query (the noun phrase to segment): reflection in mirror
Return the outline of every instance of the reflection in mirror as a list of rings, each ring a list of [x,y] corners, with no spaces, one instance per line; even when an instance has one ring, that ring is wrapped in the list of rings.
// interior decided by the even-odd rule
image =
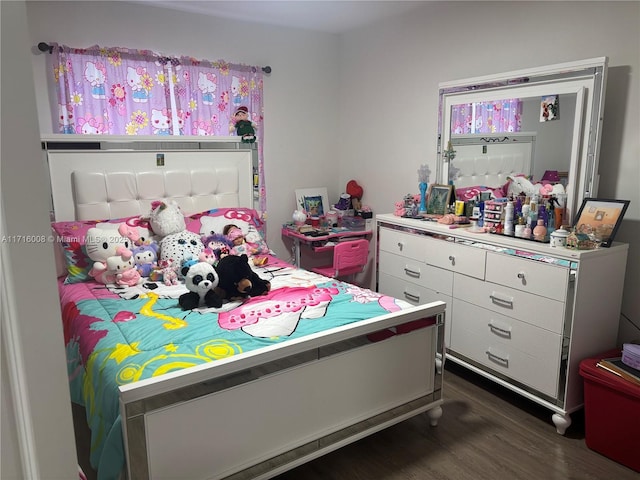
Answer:
[[[584,197],[596,196],[597,190],[598,155],[607,63],[606,57],[462,80],[440,84],[440,110],[437,176],[438,182],[454,184],[455,188],[480,186],[499,189],[515,175],[529,176],[534,184],[541,182],[546,172],[559,172],[556,180],[567,187],[567,221]]]

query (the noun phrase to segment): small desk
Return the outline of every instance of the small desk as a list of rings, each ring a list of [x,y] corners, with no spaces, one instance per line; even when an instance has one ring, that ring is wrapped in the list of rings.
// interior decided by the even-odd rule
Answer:
[[[302,234],[292,227],[285,226],[282,226],[281,235],[292,239],[294,243],[294,263],[296,267],[301,267],[301,258],[300,249],[302,244],[307,245],[315,252],[319,252],[328,251],[333,249],[333,245],[324,245],[327,242],[356,238],[368,237],[372,234],[372,230],[351,230],[343,228],[334,228],[320,235],[316,236]],[[316,242],[324,244],[319,246],[314,246],[315,241]]]

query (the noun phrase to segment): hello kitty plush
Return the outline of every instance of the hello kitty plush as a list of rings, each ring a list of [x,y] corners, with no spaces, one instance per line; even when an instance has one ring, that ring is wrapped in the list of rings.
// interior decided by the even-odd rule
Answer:
[[[119,249],[129,249],[132,243],[127,237],[122,235],[115,229],[104,229],[96,227],[92,227],[87,232],[85,240],[85,248],[88,256],[94,263],[89,275],[99,282],[105,284],[110,283],[114,283],[112,274],[108,271],[107,264],[107,259],[116,256]]]
[[[135,286],[143,282],[141,275],[135,267],[134,259],[131,251],[122,247],[117,249],[116,255],[108,258],[106,262],[107,270],[107,275],[111,276],[112,283],[123,286]]]

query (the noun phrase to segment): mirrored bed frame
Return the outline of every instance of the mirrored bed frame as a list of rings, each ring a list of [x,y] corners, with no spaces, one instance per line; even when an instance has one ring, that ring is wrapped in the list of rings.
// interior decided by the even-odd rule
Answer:
[[[442,413],[442,370],[445,303],[435,302],[364,320],[193,367],[118,387],[126,460],[123,476],[130,479],[193,478],[266,479],[424,411],[435,426]],[[136,139],[136,144],[123,149],[132,138],[120,139],[119,149],[109,149],[100,138],[75,138],[72,145],[66,136],[54,136],[44,141],[51,179],[54,217],[55,221],[119,217],[146,212],[152,199],[177,199],[187,214],[210,208],[253,205],[251,154],[222,142],[217,149],[213,142],[187,149],[171,144],[171,140],[160,146],[155,139]],[[369,339],[378,332],[388,332],[423,319],[434,319],[429,326],[373,342]]]

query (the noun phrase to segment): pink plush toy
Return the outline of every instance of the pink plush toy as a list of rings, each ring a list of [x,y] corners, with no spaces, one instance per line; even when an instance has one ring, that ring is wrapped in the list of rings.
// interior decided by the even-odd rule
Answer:
[[[406,211],[404,205],[404,201],[400,201],[395,203],[395,208],[394,215],[399,216],[404,216]]]
[[[125,223],[121,223],[118,228],[118,232],[124,237],[129,238],[133,246],[139,244],[140,236],[136,229],[131,227]]]
[[[198,261],[203,262],[204,262],[214,266],[217,261],[217,259],[214,251],[210,248],[206,247],[198,256]]]
[[[178,276],[173,266],[173,262],[168,259],[166,260],[160,260],[158,263],[162,270],[161,270],[163,278],[164,284],[168,286],[175,285],[179,284]]]
[[[116,283],[120,285],[127,286],[134,286],[139,284],[142,282],[142,278],[139,272],[134,268],[129,268],[117,274],[116,275]]]
[[[543,184],[540,186],[540,190],[539,190],[541,195],[546,196],[551,195],[551,194],[553,191],[554,187],[553,185],[549,183],[550,184]]]
[[[118,247],[116,251],[116,255],[108,258],[106,262],[107,271],[107,275],[111,275],[114,282],[108,282],[124,286],[135,286],[142,282],[142,277],[136,268],[131,250],[123,247]]]

